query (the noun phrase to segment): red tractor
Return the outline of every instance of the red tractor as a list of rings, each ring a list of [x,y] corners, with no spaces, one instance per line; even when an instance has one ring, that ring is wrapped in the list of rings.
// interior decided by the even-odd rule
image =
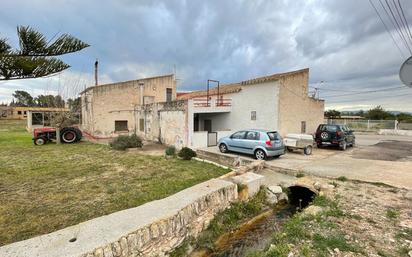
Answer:
[[[42,128],[37,128],[33,130],[33,140],[35,145],[42,145],[53,140],[56,140],[56,128],[50,127],[46,127]],[[66,143],[74,143],[80,141],[82,137],[82,133],[79,128],[73,127],[65,127],[60,130],[60,135],[61,142]]]

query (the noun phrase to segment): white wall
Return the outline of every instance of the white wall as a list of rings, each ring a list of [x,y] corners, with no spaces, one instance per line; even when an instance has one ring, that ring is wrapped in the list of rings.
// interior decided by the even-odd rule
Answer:
[[[279,84],[276,80],[271,82],[242,86],[242,90],[237,93],[230,94],[223,96],[226,98],[232,98],[232,111],[226,116],[218,116],[220,128],[230,129],[233,131],[245,129],[255,128],[273,130],[278,130],[279,92]],[[256,110],[256,120],[251,120],[251,112]]]
[[[208,143],[208,132],[206,131],[197,131],[199,132],[194,132],[192,138],[192,148],[194,148],[194,149],[207,147]]]

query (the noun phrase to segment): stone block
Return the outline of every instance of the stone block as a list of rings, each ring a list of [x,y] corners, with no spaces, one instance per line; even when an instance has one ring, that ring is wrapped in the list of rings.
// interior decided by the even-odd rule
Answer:
[[[268,186],[270,187],[266,188],[274,194],[278,194],[282,193],[283,190],[282,189],[280,186]]]
[[[246,187],[247,189],[247,193],[248,197],[251,197],[257,193],[260,189],[260,188],[263,184],[263,182],[264,176],[256,174],[252,172],[247,172],[247,173],[237,176],[231,178],[234,183],[239,184]]]

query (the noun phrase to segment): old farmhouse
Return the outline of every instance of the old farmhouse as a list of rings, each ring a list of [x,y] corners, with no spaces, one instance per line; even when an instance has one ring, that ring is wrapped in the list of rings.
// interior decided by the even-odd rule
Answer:
[[[186,146],[197,148],[216,145],[217,140],[238,130],[250,128],[261,128],[279,131],[283,135],[290,133],[313,133],[319,123],[323,123],[324,101],[308,97],[309,69],[276,74],[225,85],[208,90],[180,94],[177,98],[175,77],[170,75],[91,87],[82,92],[82,128],[97,138],[108,138],[127,133],[136,133],[148,140],[153,140],[179,147]]]

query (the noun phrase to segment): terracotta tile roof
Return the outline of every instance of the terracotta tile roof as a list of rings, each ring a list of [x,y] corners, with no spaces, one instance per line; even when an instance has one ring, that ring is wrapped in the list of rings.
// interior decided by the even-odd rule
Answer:
[[[294,75],[301,73],[305,73],[309,72],[309,68],[305,68],[305,69],[298,70],[289,72],[281,73],[260,77],[244,81],[241,82],[242,85],[248,85],[253,84],[266,82],[271,81],[278,80],[281,78],[289,76]]]
[[[295,75],[301,73],[305,73],[309,72],[309,68],[288,72],[275,74],[256,78],[248,80],[243,81],[238,83],[226,84],[220,86],[219,94],[226,94],[238,92],[241,90],[242,85],[248,85],[278,80],[284,77]],[[202,97],[207,95],[207,90],[203,90],[199,91],[195,91],[176,96],[181,100],[189,99],[197,97]],[[217,89],[216,87],[209,90],[209,95],[217,95]]]

